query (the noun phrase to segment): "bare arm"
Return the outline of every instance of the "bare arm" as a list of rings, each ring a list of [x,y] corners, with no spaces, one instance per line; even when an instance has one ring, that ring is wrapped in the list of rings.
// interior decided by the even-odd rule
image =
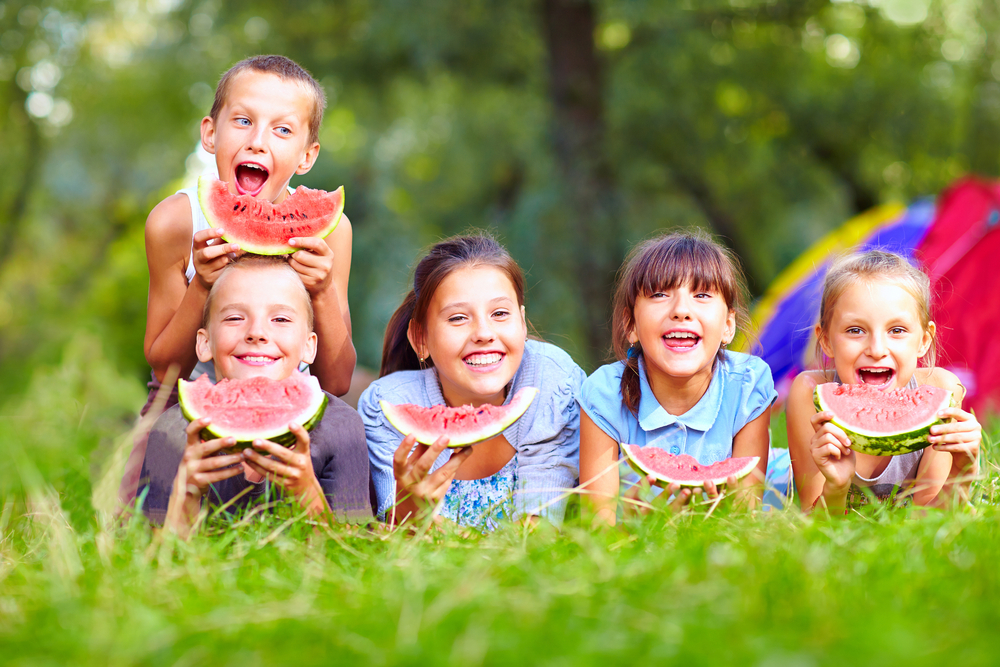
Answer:
[[[978,476],[981,439],[981,426],[974,415],[958,407],[944,409],[939,415],[952,421],[932,427],[929,439],[931,445],[926,449],[918,471],[914,494],[914,502],[921,505],[948,506],[955,502],[966,502],[970,499],[972,481]],[[965,390],[956,376],[947,370],[936,368],[930,370],[926,379],[921,383],[941,387],[952,391],[960,407],[965,395]]]
[[[351,224],[345,214],[336,228],[326,239],[304,238],[292,240],[301,250],[293,254],[290,264],[300,276],[311,295],[315,317],[315,329],[319,342],[316,358],[310,368],[325,390],[339,396],[348,392],[356,361],[356,353],[352,340],[351,320],[348,302],[348,286],[352,253],[352,229]]]
[[[786,413],[789,448],[793,473],[799,496],[800,507],[805,511],[811,510],[818,502],[836,514],[844,509],[856,466],[856,456],[845,433],[830,422],[832,414],[828,412],[817,413],[813,401],[813,391],[822,378],[817,372],[804,372],[794,380],[787,399]]]
[[[755,471],[738,481],[737,501],[747,509],[752,509],[762,502],[764,491],[764,481],[768,460],[768,449],[770,438],[769,432],[771,407],[769,405],[760,415],[741,429],[733,439],[733,457],[744,457],[755,456],[760,458]]]
[[[155,207],[147,219],[145,230],[145,242],[149,275],[149,288],[144,348],[146,358],[157,378],[164,381],[170,365],[178,365],[181,377],[189,375],[196,363],[195,340],[208,290],[198,281],[187,284],[185,274],[191,243],[192,224],[189,204],[185,195],[172,195]]]
[[[610,525],[615,525],[620,481],[618,468],[619,448],[618,443],[597,426],[585,411],[581,409],[580,416],[580,488],[583,493],[582,500],[591,506],[598,518]]]

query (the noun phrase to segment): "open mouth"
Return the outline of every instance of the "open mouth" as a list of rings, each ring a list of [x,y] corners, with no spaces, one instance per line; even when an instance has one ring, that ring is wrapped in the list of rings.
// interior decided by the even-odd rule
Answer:
[[[668,349],[681,351],[694,349],[702,338],[695,333],[688,331],[672,331],[662,336],[662,339]]]
[[[892,380],[895,373],[892,369],[886,368],[878,368],[870,367],[857,370],[857,376],[859,384],[864,384],[872,386],[881,387],[888,386]]]
[[[251,196],[257,196],[263,188],[269,176],[267,169],[257,163],[245,162],[237,166],[235,172],[235,185],[238,194],[242,195],[247,194]]]
[[[269,356],[259,355],[242,355],[235,357],[240,361],[245,364],[253,366],[266,366],[275,363],[277,359]]]
[[[484,370],[491,369],[499,365],[502,361],[505,355],[499,352],[484,352],[480,353],[473,353],[463,358],[463,362],[472,369],[479,370]]]

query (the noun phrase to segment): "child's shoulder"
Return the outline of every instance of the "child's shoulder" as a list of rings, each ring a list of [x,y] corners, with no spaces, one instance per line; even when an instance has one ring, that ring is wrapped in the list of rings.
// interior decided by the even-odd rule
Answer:
[[[811,406],[813,405],[813,397],[816,386],[833,381],[831,372],[820,370],[808,370],[800,373],[793,380],[789,388],[787,402],[790,407],[800,404]]]
[[[963,400],[967,389],[961,383],[960,379],[952,372],[946,369],[938,367],[931,367],[929,368],[918,368],[914,374],[918,385],[928,385],[943,388],[953,392],[954,396],[958,399],[959,403]]]
[[[579,366],[573,359],[569,353],[556,345],[544,341],[529,339],[525,345],[525,358],[530,360],[533,365],[544,371],[548,370],[568,374],[579,373],[582,378],[583,373]]]
[[[147,239],[168,244],[180,243],[186,248],[190,247],[193,225],[190,202],[187,195],[180,193],[176,193],[163,200],[154,207],[147,218],[145,230]],[[151,249],[147,243],[147,253]]]
[[[378,378],[363,391],[359,399],[359,411],[364,415],[364,408],[369,407],[380,410],[378,403],[383,400],[393,404],[408,403],[423,405],[427,404],[426,374],[433,371],[427,370],[403,370]]]
[[[585,409],[602,411],[602,406],[607,410],[620,408],[622,400],[621,385],[622,376],[625,369],[625,362],[617,361],[597,368],[583,383],[580,392],[580,402]]]

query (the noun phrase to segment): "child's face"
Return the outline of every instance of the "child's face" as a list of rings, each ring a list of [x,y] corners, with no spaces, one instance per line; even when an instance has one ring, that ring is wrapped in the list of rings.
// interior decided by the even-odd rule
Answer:
[[[217,379],[240,379],[262,376],[277,380],[289,377],[302,361],[310,364],[315,357],[317,336],[309,328],[306,296],[295,273],[281,268],[267,269],[235,269],[227,271],[217,282],[207,328],[198,330],[196,347],[199,361],[214,361]]]
[[[922,325],[916,301],[913,296],[898,284],[884,279],[868,282],[859,282],[847,288],[834,303],[827,332],[817,329],[816,333],[825,354],[832,359],[841,381],[848,384],[867,384],[887,389],[905,386],[913,375],[919,359],[928,351],[933,338],[934,324],[930,322],[926,331]]]
[[[496,267],[485,266],[456,270],[446,277],[435,291],[428,308],[425,330],[421,333],[415,325],[411,325],[409,338],[418,356],[431,358],[437,370],[445,399],[452,406],[467,404],[502,404],[505,398],[504,390],[515,374],[522,360],[527,333],[523,307],[519,307],[514,287],[506,274]]]
[[[309,143],[309,121],[315,100],[305,87],[294,81],[286,81],[273,74],[249,71],[240,73],[232,82],[225,102],[216,121],[207,116],[202,122],[202,142],[206,151],[215,154],[220,179],[228,183],[231,193],[263,197],[277,204],[285,198],[287,185],[293,174],[304,174],[311,168],[319,152],[319,143]]]
[[[710,379],[715,359],[722,343],[730,343],[735,333],[735,313],[729,309],[723,296],[716,291],[697,291],[689,285],[637,297],[634,309],[635,326],[629,335],[629,342],[640,342],[648,374],[674,380]]]

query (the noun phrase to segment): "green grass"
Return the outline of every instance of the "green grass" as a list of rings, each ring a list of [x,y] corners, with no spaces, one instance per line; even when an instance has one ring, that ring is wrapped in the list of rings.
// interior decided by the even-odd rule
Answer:
[[[65,361],[60,383],[40,381],[3,412],[0,446],[13,460],[0,474],[4,492],[0,523],[0,660],[6,665],[305,665],[334,663],[404,665],[688,663],[733,665],[918,664],[995,664],[1000,653],[1000,596],[998,479],[992,446],[976,511],[875,511],[841,520],[811,519],[794,512],[647,517],[615,530],[595,531],[576,521],[560,532],[546,527],[532,533],[511,526],[487,537],[375,532],[347,527],[324,529],[285,520],[288,513],[254,519],[230,530],[210,529],[185,544],[154,533],[141,520],[119,527],[105,510],[114,480],[114,435],[124,430],[124,409],[142,390],[113,376],[75,375],[67,370]],[[41,408],[52,398],[75,407],[55,412]],[[86,399],[106,407],[85,410]]]

